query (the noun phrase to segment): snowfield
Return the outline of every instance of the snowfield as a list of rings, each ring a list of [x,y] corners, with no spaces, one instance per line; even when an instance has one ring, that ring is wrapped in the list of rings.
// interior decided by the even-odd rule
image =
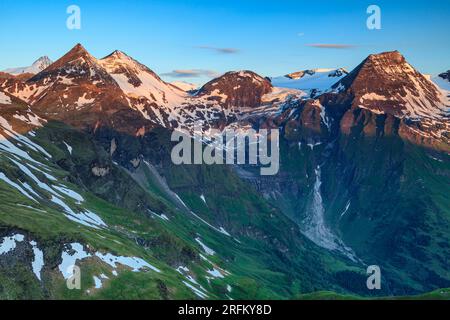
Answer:
[[[0,255],[3,255],[8,253],[14,250],[16,247],[17,242],[21,242],[24,241],[24,236],[19,234],[15,234],[15,235],[3,238],[0,244]]]
[[[8,97],[5,93],[1,92],[0,93],[0,104],[11,104],[12,102],[9,96]]]
[[[272,84],[276,87],[295,89],[303,91],[308,93],[308,96],[314,89],[321,93],[327,91],[336,83],[345,76],[348,75],[344,69],[312,69],[314,70],[307,70],[301,73],[299,77],[294,76],[295,73],[290,75],[291,77],[286,76],[276,77],[271,78]],[[335,74],[341,70],[342,74],[341,73]]]
[[[117,273],[118,266],[123,266],[129,268],[134,272],[144,271],[145,269],[149,269],[159,273],[162,271],[142,259],[137,257],[116,256],[110,253],[106,253],[96,252],[92,254],[84,250],[83,244],[77,243],[72,243],[66,246],[68,247],[61,254],[62,262],[58,267],[64,278],[67,279],[73,275],[73,266],[85,259],[90,258],[96,258],[108,265]],[[107,278],[106,276],[101,278]]]
[[[42,251],[38,247],[37,242],[33,240],[28,243],[32,248],[34,256],[31,265],[33,272],[39,281],[41,281],[41,271],[44,266],[44,255]],[[15,234],[11,236],[3,237],[0,241],[0,256],[13,252],[16,248],[18,243],[23,243],[25,239],[25,236],[21,234]]]

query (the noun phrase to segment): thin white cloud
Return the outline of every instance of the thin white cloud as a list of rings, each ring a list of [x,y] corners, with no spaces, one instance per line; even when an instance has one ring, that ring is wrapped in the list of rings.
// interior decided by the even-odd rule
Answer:
[[[191,78],[206,77],[213,78],[218,76],[220,74],[213,70],[201,69],[178,69],[170,72],[164,73],[160,75],[175,78]]]
[[[329,44],[321,43],[317,43],[315,44],[306,44],[306,46],[311,47],[323,49],[349,49],[357,47],[355,45],[345,44]]]
[[[227,54],[235,54],[239,52],[240,50],[236,48],[222,48],[210,46],[206,46],[205,45],[201,46],[196,46],[195,48],[208,50],[213,51],[218,53]]]

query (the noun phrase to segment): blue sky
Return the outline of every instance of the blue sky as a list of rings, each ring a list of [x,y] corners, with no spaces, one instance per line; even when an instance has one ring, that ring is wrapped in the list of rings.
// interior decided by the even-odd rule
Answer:
[[[160,74],[166,74],[163,79],[189,81],[200,83],[205,81],[214,74],[232,70],[249,69],[265,76],[275,76],[309,68],[323,68],[344,67],[351,69],[363,60],[368,54],[391,50],[399,50],[421,72],[434,74],[450,69],[450,47],[448,21],[450,17],[450,0],[406,1],[349,0],[309,1],[200,0],[94,1],[24,1],[0,0],[0,69],[30,65],[38,56],[47,55],[54,61],[79,42],[93,55],[100,58],[117,49],[122,50]],[[367,6],[377,4],[382,10],[382,29],[370,31],[366,28]],[[70,30],[66,28],[66,8],[73,3],[81,8],[81,30]],[[168,75],[183,75],[172,70],[196,70],[200,77],[185,77],[175,78]],[[353,47],[337,49],[312,47],[308,44],[345,44]]]

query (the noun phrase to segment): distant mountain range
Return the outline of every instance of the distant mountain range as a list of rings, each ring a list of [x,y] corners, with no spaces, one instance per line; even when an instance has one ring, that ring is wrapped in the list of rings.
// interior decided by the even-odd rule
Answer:
[[[248,70],[228,72],[199,87],[184,83],[167,83],[148,67],[119,50],[99,60],[78,44],[56,62],[41,57],[32,67],[4,70],[0,78],[0,298],[43,299],[125,298],[150,299],[294,299],[310,293],[320,298],[322,290],[357,297],[402,296],[434,291],[433,295],[445,298],[450,287],[449,263],[450,223],[450,84],[448,71],[431,80],[420,73],[397,51],[370,55],[350,72],[342,68],[297,71],[282,77],[265,77]],[[261,176],[255,165],[174,165],[170,156],[173,144],[169,137],[173,130],[190,129],[195,121],[201,121],[205,135],[212,129],[280,129],[280,172],[275,176]],[[382,291],[371,291],[366,288],[367,265],[379,265],[383,274]],[[81,290],[68,290],[65,285],[72,264],[80,265],[83,277]]]
[[[342,68],[337,69],[314,69],[295,72],[281,77],[270,78],[274,86],[298,89],[306,92],[309,97],[314,97],[323,93],[339,80],[348,74],[348,71]]]
[[[4,70],[3,71],[4,73],[8,73],[13,75],[30,74],[36,74],[42,71],[53,63],[47,56],[43,56],[38,59],[30,66],[26,67],[12,68]]]

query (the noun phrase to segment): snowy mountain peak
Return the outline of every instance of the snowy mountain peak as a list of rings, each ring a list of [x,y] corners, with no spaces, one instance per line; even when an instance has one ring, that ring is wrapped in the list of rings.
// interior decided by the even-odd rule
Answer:
[[[104,68],[111,74],[124,74],[128,76],[134,74],[136,75],[141,72],[145,72],[150,74],[159,81],[163,82],[159,77],[159,76],[146,66],[142,64],[125,53],[118,50],[116,50],[109,55],[97,61]]]
[[[228,72],[221,76],[212,80],[206,84],[198,91],[197,96],[217,101],[224,106],[228,107],[251,108],[259,106],[264,95],[271,92],[273,87],[269,80],[251,71],[245,70],[240,71],[234,71]]]
[[[123,52],[118,50],[116,50],[107,56],[99,60],[98,61],[100,65],[106,69],[111,73],[122,73],[131,72],[136,73],[140,71],[144,71],[153,73],[155,77],[159,77],[155,74],[149,68],[142,64],[137,61]]]
[[[264,83],[271,83],[267,79],[263,77],[252,71],[246,70],[242,70],[240,71],[230,71],[210,81],[208,84],[213,85],[218,85],[222,84],[227,81],[231,80],[240,81],[252,81],[252,82],[261,84]]]
[[[73,65],[87,63],[91,65],[95,64],[98,60],[90,54],[81,44],[77,44],[68,52],[49,67],[49,69],[54,70],[62,67],[67,64]]]
[[[67,54],[62,57],[64,58],[71,58],[86,57],[91,59],[96,60],[82,45],[78,43],[78,44],[73,47]]]
[[[46,84],[49,80],[53,81],[57,78],[66,78],[70,77],[75,78],[79,77],[86,78],[93,78],[100,69],[96,58],[91,55],[81,44],[77,44],[68,52],[41,72],[35,75],[30,81],[38,81],[47,78]]]
[[[349,75],[345,69],[320,69],[306,70],[297,78],[285,76],[269,79],[247,70],[228,72],[210,81],[194,93],[189,93],[179,84],[168,84],[149,68],[126,54],[117,50],[102,59],[97,59],[89,54],[83,46],[77,45],[45,70],[25,81],[15,78],[0,81],[5,92],[23,100],[45,116],[82,126],[98,128],[102,124],[120,128],[130,134],[144,135],[147,129],[142,126],[161,125],[167,127],[183,126],[197,119],[228,121],[239,114],[264,111],[268,114],[302,99],[319,98],[324,93],[343,95],[350,108],[369,109],[376,113],[388,113],[393,115],[412,118],[426,116],[433,121],[445,114],[444,96],[439,88],[409,65],[398,52],[370,56]]]
[[[398,51],[375,54],[371,55],[367,58],[349,74],[333,86],[334,90],[340,92],[346,92],[353,97],[353,106],[372,110],[373,112],[391,114],[401,118],[406,117],[415,119],[421,117],[440,118],[448,113],[446,104],[448,102],[442,91],[432,82],[419,72],[412,67]]]
[[[335,70],[334,70],[329,73],[328,76],[329,77],[341,77],[347,75],[349,72],[344,68],[340,68]]]
[[[30,74],[36,74],[42,71],[52,64],[53,63],[47,56],[43,56],[38,59],[30,66],[26,67],[12,68],[4,70],[3,72],[13,75]]]
[[[51,61],[48,56],[43,56],[38,59],[32,64],[32,67],[35,67],[40,71],[44,70],[46,68],[52,64],[53,63],[52,59]]]
[[[85,48],[82,44],[78,43],[69,51],[69,53],[72,52],[86,53],[88,54],[87,50]]]
[[[128,56],[127,54],[122,51],[118,50],[116,50],[111,53],[112,56],[121,57]]]
[[[389,51],[376,54],[372,54],[368,56],[367,60],[378,61],[383,61],[387,63],[396,63],[400,64],[401,63],[405,63],[406,61],[405,57],[397,50],[393,50],[395,51]]]
[[[108,72],[108,74],[112,77],[129,99],[136,100],[134,104],[148,104],[155,103],[161,106],[166,105],[180,104],[182,102],[185,92],[177,87],[175,87],[163,81],[157,74],[147,67],[121,51],[117,50],[97,62]]]
[[[134,126],[142,127],[142,121],[168,125],[168,115],[175,106],[179,106],[186,102],[187,93],[179,88],[166,83],[155,73],[144,65],[122,52],[116,51],[101,60],[92,56],[82,45],[78,44],[45,70],[24,81],[17,79],[2,80],[5,91],[25,101],[44,114],[58,120],[73,122],[78,126],[96,127],[98,123],[115,122],[118,126],[122,119],[120,115],[129,112],[133,120],[121,126],[129,129],[129,133],[134,134]],[[76,113],[89,113],[88,117],[75,117]],[[142,113],[142,117],[138,116],[136,112]],[[112,120],[117,116],[119,120]]]
[[[112,52],[112,53],[101,59],[99,60],[102,61],[107,61],[111,62],[116,61],[132,61],[137,62],[128,55],[122,51],[118,50],[116,50]]]

